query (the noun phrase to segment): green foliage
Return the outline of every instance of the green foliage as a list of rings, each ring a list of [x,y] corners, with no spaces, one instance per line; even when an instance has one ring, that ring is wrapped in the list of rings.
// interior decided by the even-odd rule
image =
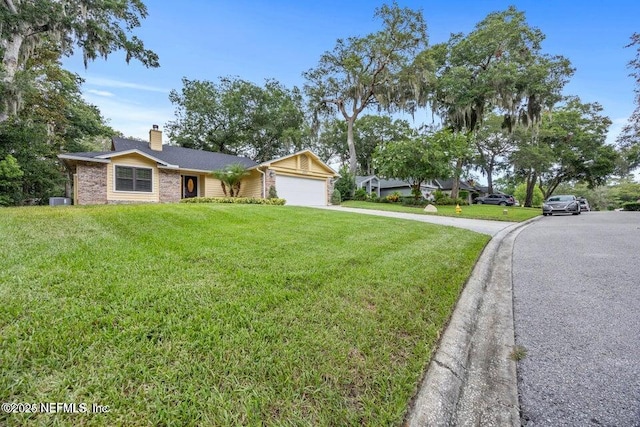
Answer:
[[[338,189],[334,189],[332,193],[331,200],[331,204],[334,205],[340,205],[342,200],[340,192]]]
[[[275,198],[266,198],[268,199],[260,198],[232,197],[194,197],[180,200],[181,203],[211,203],[234,204],[248,204],[271,205],[285,205],[286,201],[285,199]]]
[[[4,115],[0,115],[0,122],[5,121],[8,115],[14,115],[18,112],[20,105],[19,101],[25,88],[32,89],[38,86],[37,82],[21,80],[20,72],[24,70],[28,61],[39,55],[44,51],[56,51],[56,59],[61,55],[70,56],[76,47],[82,51],[85,64],[100,57],[105,59],[114,51],[124,51],[127,63],[132,59],[138,60],[147,67],[159,67],[158,56],[152,51],[145,48],[142,40],[131,33],[147,15],[146,6],[139,0],[129,0],[104,2],[40,0],[26,0],[24,1],[10,1],[0,8],[0,42],[4,74],[0,83],[3,87]]]
[[[220,170],[211,171],[211,175],[216,179],[220,180],[224,195],[232,197],[238,197],[241,189],[241,180],[250,173],[245,169],[247,168],[240,164],[231,164]]]
[[[355,191],[356,185],[355,180],[355,176],[349,172],[349,167],[345,165],[341,167],[339,172],[340,176],[336,181],[334,185],[335,189],[339,190],[343,201],[352,199]]]
[[[353,200],[357,200],[361,201],[366,200],[368,199],[368,195],[365,188],[359,188],[357,189],[356,189],[353,196]]]
[[[19,200],[19,196],[21,180],[20,180],[24,174],[21,169],[17,161],[13,156],[9,154],[2,160],[0,160],[0,206],[16,205]]]
[[[376,202],[378,202],[380,198],[376,192],[373,191],[367,196],[369,201]]]
[[[627,202],[622,205],[622,207],[624,211],[640,211],[640,202]]]
[[[273,199],[278,198],[277,192],[275,186],[271,185],[269,188],[268,193],[268,199]]]
[[[468,200],[469,196],[469,192],[464,190],[460,190],[462,191],[459,191],[459,198],[462,200]]]
[[[294,149],[300,148],[304,118],[301,94],[297,88],[289,90],[275,80],[266,80],[264,87],[238,78],[221,77],[218,83],[205,80],[191,80],[183,78],[183,87],[181,91],[174,90],[170,91],[169,99],[176,107],[176,119],[167,123],[166,128],[171,140],[184,147],[237,155],[244,155],[258,162],[267,161],[289,153]]]
[[[426,25],[422,12],[400,7],[395,2],[391,5],[384,5],[376,9],[375,16],[382,21],[383,26],[381,30],[363,37],[350,37],[346,39],[338,39],[333,50],[322,55],[316,68],[303,73],[306,79],[305,90],[316,116],[332,117],[338,113],[348,124],[347,131],[350,171],[355,174],[358,163],[357,151],[353,134],[354,124],[359,115],[368,107],[375,103],[382,109],[392,110],[397,97],[390,92],[390,88],[401,86],[400,82],[404,76],[404,69],[413,61],[416,51],[426,44]]]
[[[460,198],[455,198],[455,199],[445,195],[441,197],[436,199],[435,199],[434,203],[437,205],[447,206],[452,205],[468,205],[468,201]]]
[[[386,201],[391,203],[395,203],[400,201],[402,196],[398,191],[394,191],[394,192],[390,194],[385,197]]]
[[[378,148],[374,155],[374,164],[380,175],[385,177],[398,179],[409,182],[412,188],[414,197],[421,198],[420,185],[427,180],[448,176],[450,172],[448,143],[451,132],[442,131],[431,135],[424,135],[411,139],[390,142]]]
[[[16,116],[0,124],[0,159],[6,158],[10,154],[15,158],[23,174],[19,179],[20,183],[19,188],[11,197],[12,203],[17,205],[28,204],[48,204],[48,197],[64,195],[64,175],[56,157],[57,149],[54,145],[50,144],[46,125],[35,123],[31,120],[20,120]]]
[[[532,201],[532,207],[537,207],[541,206],[545,198],[543,193],[540,187],[536,185],[534,189]],[[513,194],[514,198],[522,203],[526,196],[526,184],[522,183],[516,187]]]

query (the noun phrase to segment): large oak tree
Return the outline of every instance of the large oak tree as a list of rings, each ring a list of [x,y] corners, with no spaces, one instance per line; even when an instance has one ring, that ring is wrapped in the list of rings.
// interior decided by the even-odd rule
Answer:
[[[3,101],[0,106],[0,123],[16,113],[20,108],[22,91],[25,85],[32,83],[19,78],[28,60],[45,47],[55,46],[55,50],[66,56],[73,54],[75,49],[81,50],[85,64],[99,57],[105,58],[113,52],[123,50],[126,54],[125,60],[137,59],[147,67],[159,67],[158,56],[152,51],[147,49],[139,38],[131,34],[132,30],[140,26],[141,20],[147,16],[147,9],[141,0],[122,0],[118,1],[96,0],[3,0],[0,4],[0,53],[2,60],[2,67],[0,81]]]
[[[375,17],[382,20],[383,25],[381,30],[363,37],[351,37],[337,40],[336,45],[332,51],[325,52],[321,57],[317,66],[303,74],[307,80],[305,90],[316,113],[331,116],[338,114],[343,117],[347,125],[347,143],[349,151],[350,172],[355,174],[357,170],[358,160],[354,136],[354,125],[362,112],[375,105],[382,109],[391,109],[396,98],[395,92],[405,69],[413,61],[415,54],[427,43],[426,26],[421,12],[399,7],[396,3],[375,9]]]

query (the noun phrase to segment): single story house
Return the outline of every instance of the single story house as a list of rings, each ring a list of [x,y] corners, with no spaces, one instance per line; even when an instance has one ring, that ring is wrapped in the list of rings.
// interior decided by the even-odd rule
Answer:
[[[162,144],[162,133],[155,124],[149,133],[149,142],[113,137],[111,151],[96,152],[65,153],[58,156],[73,175],[73,201],[77,205],[150,202],[177,202],[184,198],[197,197],[224,197],[221,182],[211,176],[210,172],[232,164],[240,164],[246,167],[249,175],[242,179],[240,197],[266,198],[272,185],[276,190],[278,197],[286,199],[288,205],[329,205],[333,189],[333,182],[338,174],[311,151],[305,150],[280,158],[258,164],[249,158]]]
[[[382,198],[393,193],[397,192],[401,194],[401,196],[413,196],[410,183],[405,181],[394,179],[380,179],[380,193]],[[431,198],[434,191],[435,191],[439,188],[431,182],[423,182],[420,187],[421,192],[423,197],[427,199]]]
[[[357,189],[364,188],[368,194],[375,193],[379,197],[381,196],[380,191],[380,179],[374,175],[368,176],[355,176],[356,186]]]
[[[474,199],[480,196],[481,192],[477,186],[473,183],[467,182],[461,179],[459,182],[459,191],[465,191],[468,193],[467,200],[468,204],[472,204]],[[450,196],[453,184],[453,179],[436,179],[435,182],[439,189],[446,195]]]

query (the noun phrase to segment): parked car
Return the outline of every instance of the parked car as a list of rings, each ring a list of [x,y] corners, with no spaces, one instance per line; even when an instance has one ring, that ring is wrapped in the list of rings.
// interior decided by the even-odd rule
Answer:
[[[588,202],[585,197],[579,197],[578,200],[580,204],[580,208],[581,212],[589,212],[590,210],[590,206]]]
[[[545,200],[542,207],[542,212],[544,216],[561,213],[570,213],[574,215],[578,215],[581,213],[580,202],[574,195],[555,195],[557,196],[552,196]]]
[[[475,198],[475,204],[489,204],[507,206],[512,206],[515,204],[515,200],[513,196],[500,194],[489,194],[488,196]]]

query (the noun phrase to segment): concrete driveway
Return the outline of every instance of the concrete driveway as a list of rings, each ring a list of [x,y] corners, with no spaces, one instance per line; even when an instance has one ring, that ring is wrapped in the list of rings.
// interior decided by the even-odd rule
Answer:
[[[516,344],[525,347],[528,355],[518,363],[518,383],[522,424],[528,426],[640,426],[640,214],[633,212],[590,212],[577,216],[555,216],[544,218],[529,225],[517,237],[513,251],[513,291]]]
[[[319,206],[319,208],[347,212],[404,219],[407,219],[466,229],[493,236],[509,226],[515,224],[514,222],[485,220],[449,217],[431,215],[415,214],[365,209],[350,208],[338,206]]]

